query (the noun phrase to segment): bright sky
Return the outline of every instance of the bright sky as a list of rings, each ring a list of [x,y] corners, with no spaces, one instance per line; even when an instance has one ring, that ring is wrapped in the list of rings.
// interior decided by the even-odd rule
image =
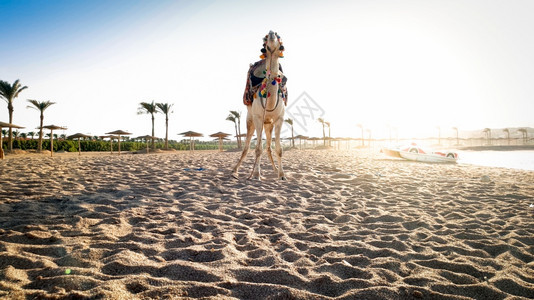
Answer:
[[[246,111],[242,98],[248,65],[259,59],[262,37],[271,29],[281,34],[286,51],[281,63],[288,78],[289,102],[285,116],[295,118],[297,133],[309,136],[321,136],[321,125],[315,120],[320,116],[332,124],[332,136],[360,137],[359,124],[371,129],[374,137],[386,134],[388,126],[397,127],[400,136],[436,135],[436,125],[442,128],[442,136],[453,135],[451,126],[468,129],[534,126],[534,17],[534,1],[456,0],[382,1],[378,0],[330,1],[57,1],[0,0],[0,26],[3,30],[0,45],[0,79],[11,83],[18,79],[28,87],[15,101],[14,123],[30,131],[39,125],[39,112],[27,108],[27,99],[50,100],[57,103],[46,110],[44,123],[67,126],[66,135],[78,132],[96,135],[119,129],[127,130],[135,136],[149,134],[151,129],[150,116],[136,114],[139,103],[152,101],[174,103],[174,112],[170,117],[169,134],[171,139],[182,139],[176,134],[189,130],[210,134],[219,131],[235,133],[233,123],[225,120],[230,110]],[[165,137],[164,115],[156,115],[156,136]],[[0,102],[0,121],[8,122],[7,104]]]

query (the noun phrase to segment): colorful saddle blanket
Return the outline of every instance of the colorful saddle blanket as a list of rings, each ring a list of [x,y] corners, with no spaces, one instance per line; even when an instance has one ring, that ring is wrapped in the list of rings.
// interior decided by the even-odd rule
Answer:
[[[244,105],[252,105],[254,98],[254,94],[258,93],[266,74],[262,74],[265,69],[265,60],[263,59],[251,65],[247,74],[247,81],[243,99]],[[284,75],[280,84],[280,89],[284,103],[287,107],[287,96],[288,96],[286,84],[288,78]],[[283,73],[282,67],[280,63],[279,68],[282,73]]]

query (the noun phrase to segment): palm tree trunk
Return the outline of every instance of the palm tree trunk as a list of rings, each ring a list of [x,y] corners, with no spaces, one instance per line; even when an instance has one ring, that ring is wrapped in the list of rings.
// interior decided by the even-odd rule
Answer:
[[[0,159],[4,159],[3,143],[2,131],[0,127]]]
[[[154,138],[154,122],[155,118],[153,114],[152,115],[152,141],[151,143],[152,149],[155,149],[155,142],[153,136]]]
[[[41,152],[42,150],[42,144],[43,132],[43,128],[44,116],[42,112],[41,111],[40,120],[40,128],[39,135],[38,148],[38,152]]]
[[[238,117],[237,120],[238,121],[237,126],[238,143],[238,149],[240,149],[241,151],[242,147],[241,133],[240,128],[240,117]]]
[[[241,149],[241,145],[240,140],[239,133],[237,125],[237,122],[234,121],[235,128],[237,139],[238,145],[238,149]]]
[[[292,147],[294,148],[295,147],[294,142],[294,135],[293,126],[291,127],[292,129]]]
[[[12,151],[12,145],[13,141],[12,136],[12,129],[13,128],[9,127],[8,132],[8,137],[9,151]],[[11,103],[8,103],[9,119],[9,123],[12,124],[13,114],[14,109]]]
[[[323,125],[323,145],[326,146],[326,139],[325,132],[324,123]]]
[[[168,150],[168,116],[166,113],[166,128],[165,143],[165,150]]]
[[[53,155],[53,130],[51,130],[50,135],[50,144],[51,158]]]

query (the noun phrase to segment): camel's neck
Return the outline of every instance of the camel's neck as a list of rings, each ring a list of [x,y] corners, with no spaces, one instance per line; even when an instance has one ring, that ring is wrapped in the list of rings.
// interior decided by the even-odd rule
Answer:
[[[272,110],[276,108],[277,102],[279,86],[279,82],[277,80],[279,73],[279,64],[278,57],[274,58],[270,56],[266,58],[266,75],[267,81],[266,85],[267,93],[266,106],[265,104],[267,110]]]

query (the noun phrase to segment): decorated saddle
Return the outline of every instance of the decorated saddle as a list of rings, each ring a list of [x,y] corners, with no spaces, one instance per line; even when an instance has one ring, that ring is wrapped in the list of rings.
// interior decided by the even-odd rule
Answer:
[[[255,94],[260,93],[260,88],[265,77],[265,59],[261,59],[263,60],[258,61],[253,64],[251,64],[247,74],[247,79],[246,86],[243,98],[244,105],[252,105],[253,101],[255,97]],[[288,95],[286,86],[287,78],[285,75],[282,75],[281,81],[279,82],[280,86],[280,92],[284,101],[284,104],[287,105],[287,97]],[[279,67],[279,71],[283,73],[282,67],[280,63]]]

